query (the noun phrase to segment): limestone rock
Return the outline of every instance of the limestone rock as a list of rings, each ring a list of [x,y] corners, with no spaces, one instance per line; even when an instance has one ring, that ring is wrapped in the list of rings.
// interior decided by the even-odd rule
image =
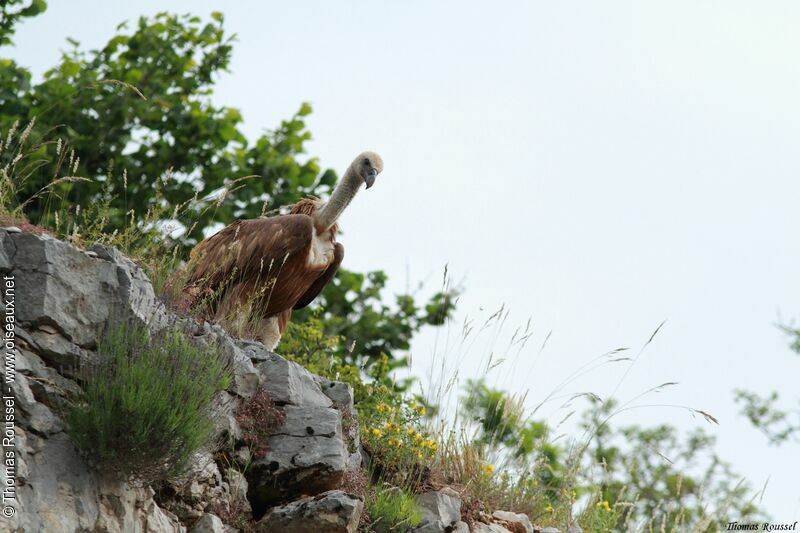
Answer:
[[[222,328],[204,323],[201,332],[194,334],[194,339],[212,347],[225,356],[226,360],[230,362],[233,378],[229,391],[243,398],[250,398],[257,392],[263,380],[262,374],[256,368],[251,359],[230,336],[226,334]]]
[[[329,380],[319,376],[314,376],[314,379],[319,386],[322,392],[332,401],[334,406],[344,413],[355,414],[353,389],[349,384],[342,382]]]
[[[338,411],[329,407],[288,405],[284,408],[286,416],[285,423],[269,438],[266,456],[254,461],[247,473],[249,488],[248,496],[257,514],[271,504],[304,494],[317,494],[334,488],[341,479],[347,465],[348,453],[342,436],[341,417]]]
[[[487,524],[480,522],[476,522],[473,527],[472,533],[513,533],[506,528],[496,523]]]
[[[422,513],[422,519],[419,525],[414,531],[420,533],[439,533],[447,531],[454,526],[461,519],[461,501],[452,490],[444,489],[443,490],[427,492],[417,496],[415,500]]]
[[[206,452],[196,455],[192,462],[190,469],[179,478],[165,483],[161,486],[158,496],[161,506],[177,515],[181,522],[191,524],[208,513],[219,513],[228,511],[234,506],[245,506],[244,512],[249,512],[249,506],[244,498],[248,487],[241,473],[228,469],[224,478],[210,453]]]
[[[97,473],[93,472],[78,455],[64,432],[44,438],[28,433],[18,426],[17,445],[21,462],[18,473],[17,505],[17,513],[8,523],[9,530],[36,531],[132,531],[147,530],[157,532],[185,532],[185,528],[179,523],[176,517],[158,506],[153,499],[153,490],[132,487],[122,482],[100,478]]]
[[[354,532],[363,508],[362,500],[335,489],[347,467],[357,468],[361,460],[352,390],[348,385],[322,378],[266,349],[262,344],[229,337],[221,327],[170,314],[157,299],[144,271],[115,249],[94,245],[87,253],[49,236],[0,229],[0,274],[13,274],[16,282],[16,378],[13,388],[17,402],[16,452],[17,513],[8,523],[9,529],[22,531],[185,532],[188,524],[197,533],[232,531],[219,517],[233,510],[250,513],[249,495],[260,514],[269,506],[303,496],[300,500],[273,509],[261,523],[262,531]],[[228,391],[218,392],[212,407],[215,415],[215,448],[202,453],[182,479],[159,486],[158,494],[150,486],[136,487],[93,470],[90,459],[81,456],[65,433],[61,412],[69,395],[79,391],[78,372],[84,365],[96,363],[98,340],[109,325],[130,319],[147,325],[153,333],[168,328],[184,332],[191,340],[212,346],[228,358],[234,378]],[[286,423],[268,438],[268,455],[253,462],[246,475],[230,468],[221,473],[220,465],[251,463],[251,450],[244,446],[235,413],[241,404],[262,388],[286,411]],[[438,517],[454,525],[459,518],[454,518],[440,508]],[[0,482],[4,483],[5,470],[0,469]]]
[[[273,509],[258,524],[258,531],[262,532],[309,533],[352,533],[356,531],[363,508],[363,503],[361,499],[338,490],[332,490],[313,497],[304,498]]]
[[[138,266],[114,250],[114,254],[101,247],[94,249],[101,258],[104,251],[109,260],[101,261],[87,256],[75,247],[47,236],[39,236],[29,233],[11,233],[0,229],[0,271],[14,275],[16,280],[17,322],[32,331],[41,325],[50,325],[68,341],[82,348],[92,349],[110,318],[128,319],[135,318],[147,322],[164,310],[157,301],[150,282]]]
[[[261,343],[256,341],[243,339],[237,339],[236,342],[238,347],[243,350],[246,356],[252,360],[255,364],[267,361],[275,353],[266,349],[266,347]]]
[[[492,515],[493,519],[501,522],[503,526],[515,533],[533,533],[534,529],[532,523],[527,515],[520,513],[515,513],[507,511],[495,511]]]
[[[264,377],[263,386],[272,400],[277,404],[330,407],[333,403],[320,389],[312,374],[300,365],[285,359],[273,353],[269,352],[265,361],[256,365]]]
[[[192,528],[190,529],[189,533],[225,533],[225,528],[221,519],[215,515],[211,514],[204,514],[200,519],[196,521]]]

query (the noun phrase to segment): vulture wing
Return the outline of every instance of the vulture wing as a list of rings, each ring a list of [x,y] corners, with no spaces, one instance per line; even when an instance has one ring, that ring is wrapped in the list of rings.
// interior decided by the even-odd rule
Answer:
[[[192,251],[189,263],[189,273],[185,284],[203,292],[209,289],[215,291],[225,284],[230,284],[239,280],[265,278],[274,275],[284,264],[293,259],[305,258],[311,245],[313,234],[313,221],[310,216],[299,214],[292,214],[273,217],[236,221],[196,246]]]
[[[333,260],[327,269],[322,274],[312,285],[294,306],[293,309],[300,309],[309,305],[319,294],[323,289],[334,277],[344,257],[344,249],[342,243],[336,243],[334,247],[334,256]]]

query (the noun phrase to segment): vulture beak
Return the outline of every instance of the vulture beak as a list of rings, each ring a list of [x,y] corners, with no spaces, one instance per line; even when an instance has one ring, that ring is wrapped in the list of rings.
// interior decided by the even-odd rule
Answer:
[[[364,180],[366,185],[366,189],[368,189],[374,184],[376,177],[378,173],[376,169],[371,168],[364,174]]]

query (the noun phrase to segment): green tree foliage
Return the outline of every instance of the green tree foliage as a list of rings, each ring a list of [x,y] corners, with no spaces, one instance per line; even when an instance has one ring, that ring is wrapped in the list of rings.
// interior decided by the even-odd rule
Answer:
[[[742,389],[736,389],[735,394],[736,402],[742,405],[742,412],[754,426],[766,436],[771,444],[779,445],[789,441],[800,442],[800,398],[798,398],[798,407],[788,409],[779,406],[780,396],[777,391],[772,391],[765,396]],[[781,328],[791,339],[790,349],[800,356],[800,329],[785,326]]]
[[[408,365],[407,358],[396,357],[395,353],[407,351],[414,335],[424,326],[441,326],[453,312],[458,294],[456,290],[446,290],[437,293],[421,308],[412,295],[407,294],[397,295],[393,307],[386,302],[383,295],[388,277],[381,270],[365,274],[340,270],[335,279],[324,291],[323,327],[326,334],[339,337],[346,342],[339,343],[334,349],[336,356],[348,363],[363,367],[374,377],[386,381],[391,370]],[[307,321],[313,310],[302,310],[294,317],[301,322]],[[373,365],[388,365],[388,368],[372,369]],[[403,390],[409,383],[394,383]],[[390,357],[385,360],[381,359],[384,354]]]
[[[519,404],[504,392],[487,386],[482,381],[469,381],[463,406],[464,414],[475,423],[478,430],[475,441],[483,445],[485,454],[504,457],[505,464],[528,476],[532,475],[547,491],[552,502],[558,501],[558,494],[573,486],[581,493],[591,493],[597,501],[608,501],[611,508],[623,510],[616,515],[618,529],[624,530],[631,524],[648,524],[670,531],[698,528],[702,531],[716,531],[731,517],[738,520],[759,516],[749,488],[714,452],[714,438],[699,429],[682,438],[674,427],[663,424],[652,427],[631,426],[617,427],[610,423],[618,403],[590,397],[591,406],[584,414],[581,425],[586,435],[582,445],[568,447],[558,444],[545,423],[526,419]],[[587,517],[597,510],[589,507]]]
[[[584,414],[582,425],[591,439],[583,459],[582,476],[600,486],[603,500],[611,502],[634,501],[620,516],[620,525],[649,523],[655,527],[665,523],[667,531],[680,531],[690,526],[696,530],[712,532],[723,529],[729,517],[739,520],[758,517],[758,510],[752,501],[753,492],[714,451],[715,438],[698,428],[682,439],[675,427],[664,424],[651,427],[631,426],[617,427],[608,422],[618,406],[614,399],[604,402],[592,398],[592,408]]]
[[[3,0],[0,4],[0,46],[7,45],[12,43],[12,37],[15,31],[15,26],[18,21],[23,18],[35,16],[45,11],[47,5],[45,0],[31,0],[27,2],[23,0]]]
[[[133,32],[126,31],[126,23],[119,26],[120,33],[99,50],[83,52],[75,40],[58,65],[46,72],[43,81],[31,85],[29,72],[12,63],[3,80],[5,98],[0,103],[0,124],[6,130],[17,120],[23,123],[37,119],[32,136],[62,137],[80,159],[73,173],[91,179],[59,190],[67,204],[90,203],[111,194],[110,227],[121,227],[130,208],[143,213],[152,201],[155,181],[169,170],[175,179],[163,180],[164,201],[177,206],[193,198],[213,198],[235,179],[253,175],[211,208],[185,213],[195,226],[183,242],[190,244],[201,238],[203,230],[213,224],[260,216],[264,207],[291,204],[304,195],[328,193],[337,178],[332,171],[321,172],[317,160],[298,161],[310,136],[303,119],[312,111],[305,103],[293,117],[249,144],[241,132],[242,115],[234,108],[214,105],[211,100],[214,84],[231,60],[232,40],[224,32],[222,14],[213,14],[213,22],[203,23],[198,17],[161,14],[152,19],[140,18]],[[49,183],[53,176],[44,167],[21,184],[18,195],[28,197]],[[47,214],[45,196],[28,206],[27,216],[40,222]],[[127,174],[123,191],[123,169]]]
[[[176,239],[182,255],[204,235],[204,231],[241,218],[253,218],[309,195],[326,196],[338,180],[334,170],[322,170],[316,158],[305,156],[305,144],[311,136],[304,123],[312,108],[304,102],[295,115],[251,142],[241,132],[242,117],[237,109],[212,103],[211,96],[218,77],[228,68],[234,40],[224,31],[222,14],[214,12],[209,23],[189,15],[158,14],[152,18],[140,18],[133,28],[121,23],[117,34],[101,49],[86,52],[75,42],[41,81],[33,82],[29,71],[9,59],[0,60],[0,132],[35,122],[29,137],[37,141],[22,179],[13,185],[17,205],[35,196],[25,207],[25,214],[32,222],[53,228],[56,214],[77,206],[101,205],[108,233],[133,221],[150,223],[146,213],[181,206],[174,216],[187,230]],[[454,297],[439,293],[422,305],[410,295],[399,295],[393,304],[386,303],[384,292],[387,279],[383,272],[358,273],[341,270],[335,282],[329,285],[318,302],[325,311],[319,316],[326,334],[343,338],[335,354],[360,367],[378,364],[384,354],[391,367],[406,365],[400,353],[408,349],[412,337],[424,325],[441,325],[453,309]],[[69,151],[68,172],[89,180],[66,180],[53,186],[53,166],[39,163],[64,158]],[[294,320],[302,322],[311,315],[301,311]],[[35,194],[46,186],[51,194]]]

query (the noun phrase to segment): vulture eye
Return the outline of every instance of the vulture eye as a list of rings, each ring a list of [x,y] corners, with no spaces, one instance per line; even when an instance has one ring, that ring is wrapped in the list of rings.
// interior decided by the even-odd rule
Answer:
[[[369,159],[366,159],[366,157],[363,161],[363,165],[365,165],[365,166],[370,164],[370,163]]]

